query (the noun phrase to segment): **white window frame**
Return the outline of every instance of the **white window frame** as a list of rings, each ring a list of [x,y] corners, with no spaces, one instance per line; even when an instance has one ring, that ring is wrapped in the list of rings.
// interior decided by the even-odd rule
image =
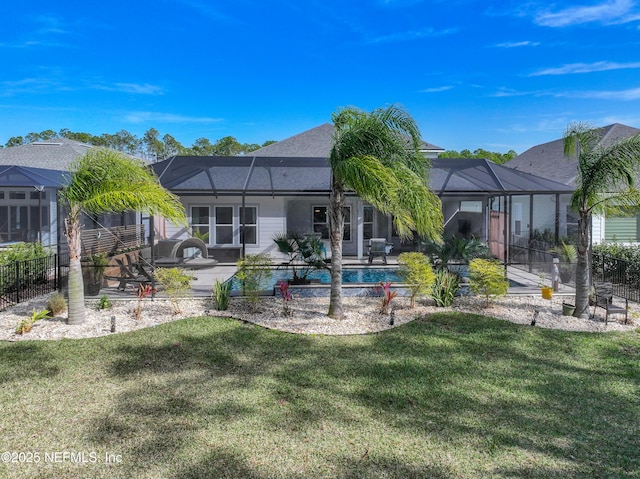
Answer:
[[[199,204],[190,205],[190,223],[192,230],[196,230],[200,231],[200,227],[206,227],[209,233],[208,240],[204,243],[212,244],[212,230],[211,225],[212,221],[212,217],[211,213],[212,207],[211,205]],[[208,223],[193,223],[193,208],[208,208]]]
[[[246,226],[247,228],[251,227],[255,227],[255,243],[245,242],[245,245],[258,246],[260,241],[259,232],[259,210],[258,205],[247,205],[245,204],[244,208],[249,209],[255,209],[255,223],[247,223]],[[237,236],[238,244],[242,244],[242,230],[243,224],[241,214],[243,206],[239,205],[237,211],[238,209],[238,234]]]
[[[233,205],[214,205],[214,215],[212,216],[213,226],[213,241],[212,245],[219,246],[232,246],[236,245],[236,239],[237,237],[236,232],[237,228],[236,223],[236,211]],[[231,227],[231,243],[218,243],[218,226],[223,227]],[[231,208],[231,224],[226,223],[220,224],[218,222],[218,208]]]
[[[329,206],[323,205],[314,204],[311,208],[311,221],[313,232],[316,233],[316,225],[326,224],[327,238],[322,237],[320,238],[326,240],[330,238],[329,217]],[[344,233],[343,234],[343,242],[349,243],[353,241],[352,227],[353,217],[353,209],[350,204],[344,207],[345,210],[349,210],[349,221],[344,221],[344,232],[347,232],[348,230],[349,238],[344,240]],[[326,223],[320,222],[315,222],[315,212],[314,214],[316,208],[325,208],[326,214]]]

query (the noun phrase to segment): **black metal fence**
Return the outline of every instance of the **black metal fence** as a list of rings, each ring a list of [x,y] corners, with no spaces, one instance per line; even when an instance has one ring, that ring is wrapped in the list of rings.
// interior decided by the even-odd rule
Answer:
[[[0,265],[0,310],[21,302],[59,290],[66,286],[69,260],[68,254],[63,254],[22,261],[16,261],[8,264]]]
[[[640,264],[628,261],[603,254],[593,254],[592,271],[592,276],[593,282],[611,282],[613,286],[613,291],[616,296],[625,298],[635,302],[640,302]]]

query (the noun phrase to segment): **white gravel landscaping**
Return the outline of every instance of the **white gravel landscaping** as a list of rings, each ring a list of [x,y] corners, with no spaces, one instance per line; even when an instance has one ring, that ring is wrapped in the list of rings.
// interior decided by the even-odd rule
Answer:
[[[293,300],[290,304],[292,315],[284,316],[280,298],[268,297],[259,299],[259,313],[251,313],[246,302],[239,298],[232,298],[228,311],[215,311],[210,299],[185,299],[180,302],[181,313],[176,315],[168,299],[144,300],[141,319],[135,320],[133,311],[137,304],[137,300],[113,300],[113,308],[97,311],[95,301],[87,301],[86,316],[84,324],[73,326],[66,324],[66,312],[61,316],[36,322],[31,332],[21,335],[16,334],[15,330],[20,321],[30,316],[33,309],[40,310],[45,308],[48,298],[44,297],[14,306],[0,314],[0,340],[12,341],[25,340],[56,340],[66,338],[88,338],[111,334],[111,318],[115,316],[116,334],[154,326],[188,317],[208,315],[230,317],[254,323],[265,327],[293,333],[337,335],[366,334],[396,327],[411,321],[417,317],[444,311],[460,311],[490,316],[520,324],[530,325],[536,309],[536,327],[577,331],[599,332],[610,331],[634,331],[638,326],[640,314],[637,304],[633,303],[629,315],[629,324],[625,325],[621,316],[612,316],[605,327],[603,312],[599,311],[594,319],[581,319],[562,315],[562,296],[547,301],[538,296],[517,296],[499,298],[488,308],[484,308],[481,300],[476,297],[458,297],[451,308],[437,308],[429,300],[419,301],[415,309],[409,309],[409,299],[401,297],[394,299],[394,326],[390,325],[390,316],[379,313],[380,298],[344,298],[346,317],[342,320],[327,318],[328,298],[308,298]]]

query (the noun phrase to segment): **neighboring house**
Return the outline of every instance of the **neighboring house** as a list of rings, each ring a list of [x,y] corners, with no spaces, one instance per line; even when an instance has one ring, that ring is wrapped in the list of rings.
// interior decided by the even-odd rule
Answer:
[[[185,206],[192,230],[205,237],[213,257],[233,251],[253,254],[263,252],[277,254],[273,236],[288,231],[317,235],[328,244],[328,212],[331,174],[328,158],[332,143],[333,125],[325,124],[258,150],[245,157],[175,157],[152,165],[163,186],[179,196]],[[555,197],[572,191],[569,187],[543,178],[513,170],[483,159],[445,159],[431,158],[430,187],[441,197],[447,232],[467,236],[474,236],[490,243],[497,256],[505,258],[507,241],[504,208],[508,208],[513,194],[535,199],[539,195]],[[394,230],[391,217],[382,214],[352,193],[347,198],[343,251],[345,255],[364,257],[370,237],[383,237],[393,244],[396,251],[415,246],[402,244]],[[191,232],[166,224],[165,237],[169,239],[187,238]],[[547,217],[546,224],[556,225],[554,214],[545,202],[542,206]],[[425,154],[434,156],[441,148],[425,143]]]
[[[553,141],[532,147],[505,164],[506,166],[522,172],[533,174],[560,182],[574,189],[576,184],[577,168],[577,159],[568,159],[564,154],[564,143],[562,139]],[[599,243],[608,241],[631,242],[640,242],[640,216],[612,217],[594,216],[592,221],[593,229],[593,243]],[[628,138],[640,133],[640,129],[616,123],[599,129],[602,135],[601,144],[608,145],[618,140]],[[560,206],[562,212],[568,219],[569,229],[561,234],[561,236],[570,236],[574,233],[573,229],[577,227],[577,220],[569,205],[569,197],[563,197]],[[521,209],[526,211],[526,206]]]
[[[49,140],[0,149],[0,244],[24,241],[40,241],[45,245],[55,249],[60,244],[66,246],[62,232],[63,224],[58,220],[64,216],[64,212],[60,214],[57,194],[62,185],[71,164],[94,146],[63,138]],[[110,215],[85,220],[85,228],[91,229],[103,225],[109,227],[137,223],[136,213],[129,213],[125,215]]]

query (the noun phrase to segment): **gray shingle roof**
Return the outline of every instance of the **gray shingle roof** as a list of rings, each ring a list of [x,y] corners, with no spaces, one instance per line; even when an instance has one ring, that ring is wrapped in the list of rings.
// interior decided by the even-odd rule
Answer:
[[[264,147],[250,153],[246,156],[267,157],[328,158],[333,144],[333,136],[335,128],[331,123],[326,123],[270,145]],[[435,145],[425,142],[421,146],[421,150],[435,152],[441,152],[446,150]]]
[[[532,147],[505,164],[505,166],[524,172],[533,174],[569,185],[575,186],[577,171],[577,159],[569,159],[564,156],[564,141],[560,139]],[[640,133],[640,129],[616,123],[602,128],[602,137],[601,144],[608,145],[617,140],[631,137]]]
[[[63,138],[57,138],[51,140],[36,142],[28,144],[0,149],[0,165],[11,165],[42,168],[63,171],[67,171],[70,164],[85,153],[94,146]]]
[[[0,186],[21,187],[43,186],[50,188],[60,188],[65,180],[64,172],[57,170],[52,170],[19,166],[0,166]]]
[[[330,194],[331,172],[327,158],[230,157],[175,157],[153,165],[162,185],[179,195],[194,194],[237,195],[244,193],[251,195],[277,195]],[[447,159],[432,159],[430,182],[431,189],[439,194],[448,195],[467,194],[471,195],[500,194],[568,193],[573,190],[566,185],[511,169],[483,159]]]

